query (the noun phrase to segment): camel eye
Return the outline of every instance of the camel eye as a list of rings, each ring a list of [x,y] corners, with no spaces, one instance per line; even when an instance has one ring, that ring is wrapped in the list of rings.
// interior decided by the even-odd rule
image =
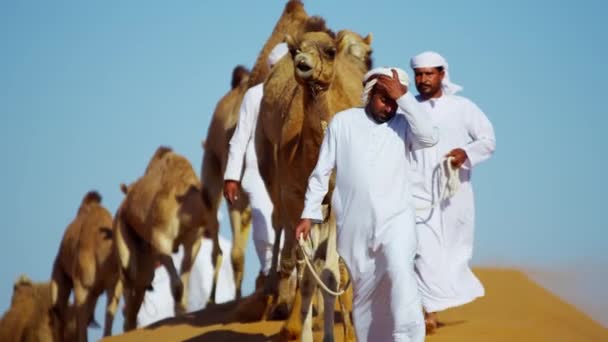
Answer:
[[[330,58],[332,59],[335,58],[336,52],[336,51],[335,47],[329,47],[324,49],[324,53]]]

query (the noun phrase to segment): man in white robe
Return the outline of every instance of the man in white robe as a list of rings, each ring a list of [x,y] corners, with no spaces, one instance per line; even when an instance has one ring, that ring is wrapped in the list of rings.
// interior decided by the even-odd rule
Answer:
[[[492,124],[480,109],[469,99],[454,94],[463,88],[450,82],[448,71],[448,65],[444,58],[434,52],[426,52],[412,58],[410,63],[415,75],[416,86],[419,92],[417,99],[430,115],[440,134],[439,143],[432,148],[422,149],[411,148],[409,155],[414,180],[413,192],[416,207],[426,209],[419,209],[416,216],[419,244],[416,266],[417,278],[426,315],[427,331],[432,332],[437,326],[437,317],[436,312],[471,302],[476,298],[484,295],[484,288],[468,266],[472,256],[474,236],[474,200],[471,179],[472,168],[492,155],[495,148],[495,138]],[[460,184],[453,197],[438,203],[443,196],[439,169],[441,161],[448,156],[453,157],[452,166],[458,169]]]
[[[234,133],[230,141],[228,159],[224,177],[224,196],[230,202],[237,200],[239,189],[239,184],[242,174],[242,187],[249,195],[252,211],[253,241],[260,263],[260,275],[267,276],[271,266],[272,258],[272,251],[275,237],[271,219],[273,206],[267,190],[259,172],[255,146],[254,132],[256,128],[263,92],[263,82],[248,89],[244,96],[239,113],[239,119]],[[284,42],[274,47],[269,56],[267,61],[270,67],[277,63],[289,50]],[[245,162],[245,170],[243,173],[243,162]]]
[[[165,267],[158,266],[155,271],[151,289],[145,293],[143,301],[137,316],[137,327],[145,326],[166,318],[175,316],[173,297],[171,293],[170,278]],[[197,311],[205,308],[209,298],[212,286],[214,269],[211,257],[212,247],[212,241],[205,238],[195,260],[190,276],[187,312]],[[216,298],[216,303],[223,303],[234,299],[235,289],[234,277],[231,263],[228,258],[224,258],[219,271]],[[181,245],[178,251],[172,255],[174,265],[180,265],[183,257],[183,248]],[[220,236],[219,241],[222,250],[230,250],[231,242]]]
[[[414,260],[417,243],[415,229],[414,210],[406,154],[407,141],[415,140],[418,146],[433,146],[437,141],[437,133],[425,112],[407,89],[407,74],[401,69],[376,68],[364,76],[365,91],[363,97],[365,107],[352,108],[336,114],[329,124],[320,151],[318,162],[309,180],[302,220],[296,228],[296,237],[302,238],[308,235],[312,223],[323,220],[321,204],[328,191],[329,181],[332,171],[336,171],[336,183],[333,201],[339,204],[336,216],[338,229],[337,236],[337,250],[346,263],[351,273],[354,294],[353,305],[353,320],[358,341],[423,341],[425,334],[424,320],[414,272]]]

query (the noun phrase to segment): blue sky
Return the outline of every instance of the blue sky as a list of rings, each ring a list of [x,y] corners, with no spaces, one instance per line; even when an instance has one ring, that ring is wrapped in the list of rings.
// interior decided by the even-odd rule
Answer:
[[[22,272],[37,280],[47,280],[64,228],[73,218],[83,194],[92,188],[100,191],[109,210],[113,213],[122,197],[117,184],[138,178],[151,154],[162,143],[187,156],[199,171],[202,154],[200,146],[216,102],[229,89],[230,73],[236,64],[251,66],[283,8],[283,1],[220,1],[183,1],[107,1],[86,3],[74,1],[0,1],[0,145],[4,146],[0,182],[0,212],[3,219],[3,237],[0,242],[0,312],[9,306],[13,280]],[[587,279],[607,279],[608,254],[604,252],[608,237],[602,209],[608,188],[602,176],[607,168],[603,140],[608,121],[601,99],[605,96],[608,71],[605,61],[606,5],[600,1],[513,1],[493,2],[478,0],[420,2],[398,1],[304,1],[309,14],[323,15],[333,30],[347,28],[365,34],[372,31],[375,64],[408,67],[409,57],[425,50],[437,50],[449,60],[452,80],[466,88],[462,94],[476,102],[493,122],[498,139],[495,157],[477,168],[474,177],[477,205],[477,230],[474,262],[479,265],[516,266],[525,269],[576,270],[579,265],[595,265],[598,272]],[[250,291],[259,265],[251,247],[247,254],[245,290]],[[231,230],[223,225],[222,234],[229,239]],[[120,331],[122,317],[114,325],[114,332]]]

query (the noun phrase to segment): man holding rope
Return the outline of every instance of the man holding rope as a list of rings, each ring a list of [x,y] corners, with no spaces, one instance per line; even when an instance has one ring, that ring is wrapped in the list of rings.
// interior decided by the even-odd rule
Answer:
[[[318,162],[309,179],[302,220],[296,228],[296,236],[300,239],[307,237],[313,221],[322,221],[321,204],[328,191],[330,176],[335,169],[336,175],[335,201],[339,202],[339,208],[335,209],[338,229],[337,236],[337,249],[350,270],[354,293],[353,308],[353,318],[358,341],[423,341],[425,334],[424,319],[414,271],[414,259],[417,247],[413,202],[410,185],[406,147],[414,142],[416,146],[429,147],[437,143],[438,132],[431,123],[427,113],[407,89],[408,77],[403,70],[396,68],[376,68],[367,73],[364,78],[365,89],[362,98],[365,107],[352,108],[336,114],[329,125],[321,147]]]
[[[495,148],[495,138],[492,125],[482,111],[472,102],[465,98],[453,94],[463,89],[449,80],[448,65],[444,58],[435,52],[425,52],[412,58],[410,64],[415,74],[415,83],[419,93],[417,99],[430,115],[440,134],[439,144],[427,149],[417,149],[412,145],[408,152],[413,179],[413,192],[416,209],[416,223],[419,241],[418,254],[415,261],[417,278],[424,308],[427,332],[431,334],[438,324],[436,312],[471,302],[476,298],[484,295],[484,288],[468,266],[472,256],[474,229],[474,203],[473,190],[470,181],[472,168],[492,155]],[[461,182],[457,190],[441,186],[450,167],[456,170],[456,180]],[[445,166],[444,161],[451,156],[450,165]],[[446,190],[452,193],[446,196]]]

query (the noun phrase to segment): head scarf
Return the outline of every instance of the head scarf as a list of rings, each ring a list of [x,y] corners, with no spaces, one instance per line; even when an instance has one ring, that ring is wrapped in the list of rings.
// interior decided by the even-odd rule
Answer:
[[[410,62],[411,69],[421,68],[436,67],[443,67],[444,71],[444,77],[442,83],[442,89],[443,93],[447,95],[451,95],[455,94],[463,89],[463,87],[459,85],[452,83],[450,80],[447,61],[439,54],[431,51],[427,51],[420,54],[412,58]]]
[[[367,106],[369,99],[370,94],[377,82],[377,76],[383,75],[393,78],[392,70],[393,68],[397,73],[399,78],[399,82],[407,87],[409,83],[409,78],[407,73],[403,70],[399,68],[393,67],[378,67],[367,72],[363,78],[364,90],[361,98],[364,106]]]
[[[279,61],[288,51],[288,47],[286,43],[280,43],[275,46],[271,51],[268,57],[267,62],[268,66],[271,67]]]

